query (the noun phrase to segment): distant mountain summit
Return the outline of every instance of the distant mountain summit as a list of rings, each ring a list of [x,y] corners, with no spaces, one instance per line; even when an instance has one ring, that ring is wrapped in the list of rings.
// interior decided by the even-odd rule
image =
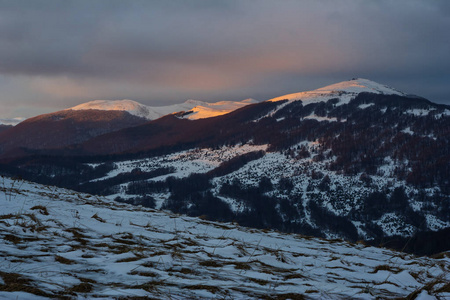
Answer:
[[[323,102],[335,97],[341,100],[336,104],[339,105],[346,104],[353,98],[359,94],[364,92],[377,94],[392,95],[407,96],[407,94],[396,90],[385,85],[383,85],[367,79],[357,78],[350,80],[341,82],[323,87],[315,90],[295,93],[284,95],[268,100],[274,102],[282,100],[296,101],[301,100],[304,105],[314,103]]]

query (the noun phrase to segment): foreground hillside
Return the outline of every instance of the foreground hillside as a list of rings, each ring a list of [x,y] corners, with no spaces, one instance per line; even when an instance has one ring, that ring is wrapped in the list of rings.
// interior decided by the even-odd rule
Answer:
[[[409,299],[443,299],[450,296],[450,260],[445,253],[436,258],[417,257],[393,251],[333,240],[325,240],[290,234],[244,228],[234,224],[215,223],[154,210],[113,203],[107,199],[48,186],[3,178],[0,184],[0,204],[2,208],[0,219],[0,252],[2,256],[0,274],[0,296],[8,299],[75,298],[106,297],[120,299],[146,296],[158,299],[214,298],[235,299],[390,299],[398,297],[410,297]]]

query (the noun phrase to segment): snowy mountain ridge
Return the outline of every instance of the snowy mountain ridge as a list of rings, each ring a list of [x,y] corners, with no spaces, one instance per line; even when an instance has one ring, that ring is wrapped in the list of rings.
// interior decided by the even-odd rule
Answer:
[[[222,115],[252,103],[258,103],[258,101],[253,99],[248,99],[241,101],[223,101],[212,103],[191,99],[184,102],[184,103],[165,106],[151,107],[132,100],[125,99],[123,100],[96,100],[81,104],[67,109],[68,110],[113,110],[126,111],[136,116],[144,118],[149,120],[153,120],[161,117],[167,115],[180,112],[191,112],[184,117],[193,120]]]
[[[165,106],[153,107],[144,105],[132,100],[96,100],[88,102],[69,108],[71,110],[86,110],[90,109],[103,110],[116,110],[127,111],[131,114],[151,120],[156,119],[165,115],[181,112],[190,112],[183,117],[191,120],[200,119],[222,115],[235,110],[249,104],[259,103],[258,101],[252,98],[241,101],[223,101],[212,103],[192,99],[188,100],[183,103]],[[301,100],[304,105],[326,101],[333,98],[340,98],[338,105],[346,104],[352,99],[360,93],[365,92],[379,94],[407,96],[407,94],[386,86],[367,79],[357,78],[349,81],[345,81],[330,85],[315,90],[293,93],[266,100],[270,102],[275,102],[283,100],[289,100],[289,102]]]
[[[135,101],[127,99],[119,100],[95,100],[80,104],[64,110],[94,110],[117,111],[126,111],[133,115],[150,120],[154,120],[166,115],[182,112],[188,113],[181,117],[188,119],[194,120],[218,116],[225,114],[250,104],[258,103],[259,101],[251,98],[240,101],[221,101],[213,103],[197,100],[190,99],[182,103],[164,106],[148,106]],[[284,100],[289,100],[289,102],[301,100],[304,105],[326,101],[333,98],[340,98],[338,105],[342,105],[347,103],[361,92],[366,92],[379,94],[409,96],[392,88],[367,79],[357,78],[327,86],[310,91],[306,91],[289,94],[273,98],[266,101],[273,102]],[[16,125],[25,119],[23,118],[15,118],[13,119],[0,119],[0,124],[11,125]]]
[[[102,298],[126,299],[130,298],[187,299],[210,299],[214,298],[253,299],[391,299],[400,297],[410,299],[444,299],[450,297],[450,257],[444,252],[437,258],[419,257],[389,250],[335,240],[326,240],[267,230],[250,229],[231,223],[217,223],[146,208],[114,203],[105,198],[19,180],[2,177],[0,181],[0,204],[2,208],[0,219],[0,251],[2,259],[0,274],[0,299],[38,299],[61,298],[79,299]]]

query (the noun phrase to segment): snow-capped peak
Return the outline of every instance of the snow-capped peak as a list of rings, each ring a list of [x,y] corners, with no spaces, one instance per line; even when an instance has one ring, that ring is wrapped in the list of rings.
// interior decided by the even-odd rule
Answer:
[[[124,99],[126,100],[96,100],[85,103],[69,108],[69,110],[111,110],[126,111],[134,115],[151,120],[159,118],[165,115],[181,112],[193,111],[184,117],[188,119],[199,119],[222,115],[244,106],[259,102],[253,99],[247,99],[238,102],[232,101],[222,101],[214,103],[210,103],[198,100],[189,99],[183,103],[165,106],[153,107],[144,105],[132,100]]]
[[[365,92],[370,92],[380,94],[385,94],[404,95],[404,93],[398,91],[390,87],[375,82],[367,79],[356,78],[349,81],[345,81],[327,86],[318,89],[315,91],[326,92],[333,92],[337,91],[358,93]]]
[[[142,117],[147,118],[149,112],[148,107],[144,105],[132,100],[125,99],[123,100],[96,100],[85,103],[69,108],[71,110],[103,110],[112,111],[126,111],[134,115]]]
[[[116,110],[127,111],[134,110],[144,105],[132,100],[125,99],[123,100],[96,100],[81,104],[69,109],[76,110],[86,110],[90,109],[105,110]]]
[[[326,101],[332,98],[339,98],[340,100],[339,105],[345,104],[362,92],[367,92],[379,94],[399,95],[406,96],[406,94],[389,87],[367,79],[357,78],[347,81],[345,81],[330,85],[311,91],[289,94],[268,100],[272,102],[283,100],[295,101],[300,100],[306,104],[321,102]]]

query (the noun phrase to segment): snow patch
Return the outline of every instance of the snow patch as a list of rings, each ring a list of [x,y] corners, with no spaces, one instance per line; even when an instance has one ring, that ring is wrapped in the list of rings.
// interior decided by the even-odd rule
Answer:
[[[368,103],[370,104],[362,104],[358,106],[358,108],[363,109],[365,109],[376,104],[372,103]]]
[[[306,119],[311,119],[316,120],[320,122],[324,121],[333,122],[337,122],[337,118],[333,117],[329,118],[330,117],[323,117],[315,115],[310,115],[303,118]]]
[[[414,132],[409,128],[411,127],[408,127],[403,130],[401,132],[412,135],[414,135]]]
[[[405,111],[404,113],[407,114],[411,114],[417,116],[426,116],[432,111],[436,109],[434,108],[430,109],[410,109]]]

